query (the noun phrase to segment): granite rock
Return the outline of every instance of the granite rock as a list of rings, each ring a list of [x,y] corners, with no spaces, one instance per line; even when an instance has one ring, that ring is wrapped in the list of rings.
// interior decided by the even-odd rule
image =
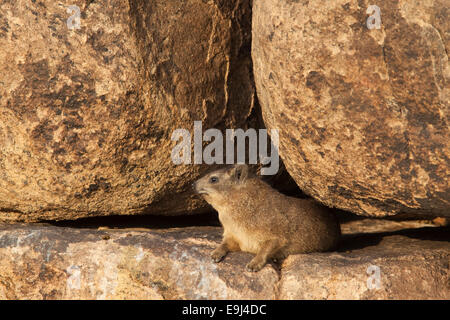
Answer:
[[[450,68],[448,62],[449,45],[448,2],[444,0],[426,1],[406,1],[390,0],[377,2],[378,7],[369,8],[372,2],[355,0],[313,1],[266,0],[253,2],[252,53],[256,86],[265,124],[270,129],[278,129],[280,138],[280,154],[288,171],[302,190],[324,204],[367,216],[395,215],[399,212],[450,216],[450,173],[449,90]],[[378,8],[381,18],[379,28],[372,28]]]
[[[221,227],[201,226],[156,229],[134,228],[79,228],[40,224],[0,224],[0,299],[7,299],[450,299],[450,282],[449,265],[450,259],[449,228],[437,228],[426,222],[382,222],[367,220],[344,223],[342,227],[344,237],[340,248],[337,252],[291,255],[280,265],[268,264],[258,273],[246,272],[245,265],[253,258],[251,254],[239,252],[230,253],[220,264],[213,263],[210,257],[212,250],[221,242]],[[370,267],[379,269],[379,282],[371,280]]]
[[[251,2],[246,0],[218,1],[187,0],[182,2],[157,0],[37,1],[0,1],[0,190],[0,220],[25,221],[73,219],[90,216],[151,213],[171,215],[197,212],[207,208],[205,201],[192,195],[190,184],[208,168],[196,165],[174,165],[170,153],[177,142],[170,139],[175,129],[183,128],[192,131],[194,120],[201,120],[204,128],[244,128],[254,107],[254,92],[250,54]]]

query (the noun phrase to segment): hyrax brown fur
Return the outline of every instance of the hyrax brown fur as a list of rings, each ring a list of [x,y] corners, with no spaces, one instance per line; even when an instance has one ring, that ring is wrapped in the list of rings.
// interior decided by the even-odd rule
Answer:
[[[216,262],[221,261],[229,251],[243,251],[257,254],[246,267],[250,271],[258,271],[263,268],[269,259],[280,260],[292,254],[331,250],[336,248],[341,234],[339,225],[333,213],[327,208],[312,200],[295,198],[286,196],[273,189],[255,175],[250,174],[248,166],[244,165],[237,165],[229,169],[221,169],[208,174],[193,184],[195,191],[203,195],[204,199],[218,211],[220,221],[224,229],[222,244],[212,252],[212,259]]]

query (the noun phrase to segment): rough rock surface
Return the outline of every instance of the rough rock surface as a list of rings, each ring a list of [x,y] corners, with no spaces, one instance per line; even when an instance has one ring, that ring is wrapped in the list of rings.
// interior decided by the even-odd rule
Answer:
[[[254,98],[250,51],[251,4],[248,0],[216,1],[189,0],[184,2],[162,0],[34,1],[0,1],[0,220],[31,221],[41,219],[52,220],[114,214],[162,213],[169,214],[192,212],[205,206],[204,202],[190,193],[190,183],[204,168],[192,165],[175,166],[171,160],[171,152],[176,143],[170,139],[174,130],[180,128],[192,130],[194,120],[202,120],[204,129],[211,127],[221,128],[242,127],[252,111]],[[76,11],[67,11],[72,4],[80,8],[80,29],[69,29],[75,22]]]
[[[221,228],[204,226],[164,229],[105,229],[74,228],[46,225],[0,224],[0,299],[305,299],[450,299],[450,282],[449,265],[450,259],[449,228],[425,228],[428,224],[413,222],[382,222],[368,220],[345,223],[342,228],[345,235],[341,248],[338,252],[289,256],[280,267],[268,264],[258,273],[245,272],[245,266],[253,255],[239,252],[230,254],[218,265],[210,260],[210,252],[220,243]],[[380,268],[379,288],[368,289],[368,279],[373,285],[367,270],[372,264]]]
[[[448,0],[416,1],[389,0],[376,2],[381,11],[381,29],[368,29],[366,22],[371,14],[365,13],[372,2],[351,0],[321,1],[300,1],[266,0],[253,2],[252,53],[256,86],[266,127],[280,129],[280,154],[289,172],[303,191],[330,206],[348,210],[361,215],[382,216],[403,212],[450,216],[450,136],[449,132],[450,70],[447,53],[450,49]]]

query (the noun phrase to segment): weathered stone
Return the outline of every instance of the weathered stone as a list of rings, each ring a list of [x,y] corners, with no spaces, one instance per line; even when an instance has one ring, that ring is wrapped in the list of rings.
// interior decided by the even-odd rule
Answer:
[[[449,228],[432,228],[430,223],[365,220],[343,223],[344,240],[338,252],[296,255],[288,257],[280,268],[272,264],[266,266],[258,273],[246,272],[245,265],[253,258],[251,254],[239,252],[230,253],[220,264],[213,263],[209,254],[220,242],[222,229],[218,227],[190,227],[166,229],[106,229],[74,228],[37,224],[0,224],[0,299],[304,299],[404,299],[450,299],[450,282],[449,265],[450,259]],[[367,269],[371,264],[380,267],[380,288],[369,289]]]
[[[194,212],[206,207],[206,203],[191,194],[190,184],[205,168],[192,165],[175,166],[171,160],[171,152],[176,143],[170,138],[174,130],[180,128],[192,130],[194,120],[202,120],[204,130],[209,127],[226,128],[243,126],[253,109],[254,89],[252,82],[250,49],[251,5],[248,0],[216,1],[189,0],[184,2],[163,0],[35,1],[16,0],[0,2],[0,210],[0,219],[25,221],[67,219],[98,215],[152,213],[175,214]],[[80,29],[69,30],[68,25],[76,24],[75,11],[67,12],[71,5],[79,6],[81,12]]]
[[[361,215],[382,216],[405,212],[450,216],[450,179],[449,88],[450,71],[447,54],[450,45],[447,1],[405,1],[391,0],[376,2],[381,11],[381,29],[368,29],[366,22],[370,15],[365,12],[372,3],[365,1],[348,0],[326,1],[300,1],[266,0],[253,2],[253,24],[252,53],[256,86],[266,127],[280,129],[280,154],[289,172],[302,190],[329,206],[348,210]]]
[[[243,273],[236,265],[244,266],[250,255],[235,255],[220,265],[214,264],[208,255],[220,240],[220,230],[216,227],[207,227],[176,229],[150,232],[76,229],[34,225],[1,226],[0,237],[0,298],[7,299],[176,299],[243,299],[248,296],[257,299],[275,299],[274,289],[278,279],[276,271],[268,268],[259,274]]]
[[[343,233],[347,235],[338,253],[321,253],[304,256],[294,256],[283,265],[283,275],[280,285],[281,299],[450,299],[450,228],[429,228],[433,225],[431,221],[406,221],[400,222],[384,220],[375,220],[364,219],[343,224]],[[372,277],[377,267],[380,273],[378,288]]]

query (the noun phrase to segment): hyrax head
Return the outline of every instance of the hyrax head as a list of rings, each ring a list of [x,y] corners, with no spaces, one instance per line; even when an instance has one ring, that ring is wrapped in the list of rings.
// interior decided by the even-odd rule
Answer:
[[[233,166],[229,168],[220,169],[207,174],[195,182],[194,181],[193,188],[197,193],[207,195],[211,195],[219,193],[223,193],[240,185],[245,182],[249,175],[249,169],[247,165],[243,164],[239,164]]]

